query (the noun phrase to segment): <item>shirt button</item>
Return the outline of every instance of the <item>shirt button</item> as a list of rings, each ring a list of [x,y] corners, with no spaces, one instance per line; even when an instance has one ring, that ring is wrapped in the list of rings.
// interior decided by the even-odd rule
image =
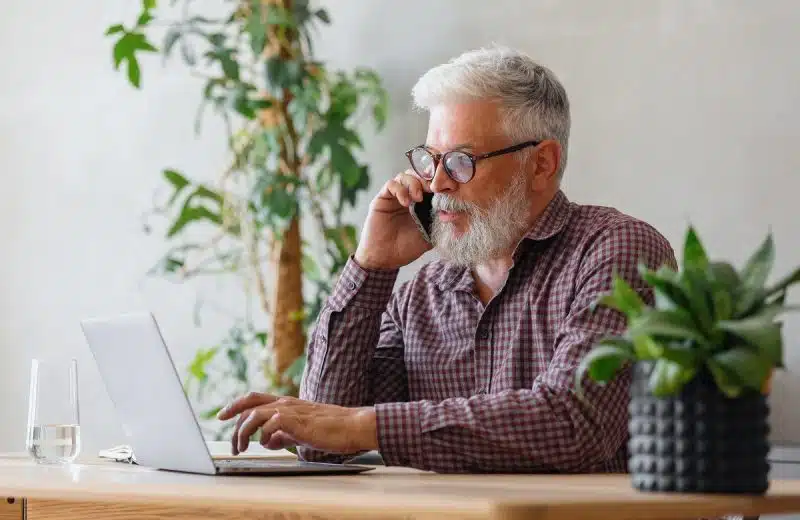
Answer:
[[[356,290],[356,284],[354,281],[350,281],[349,284],[349,289],[352,291]]]

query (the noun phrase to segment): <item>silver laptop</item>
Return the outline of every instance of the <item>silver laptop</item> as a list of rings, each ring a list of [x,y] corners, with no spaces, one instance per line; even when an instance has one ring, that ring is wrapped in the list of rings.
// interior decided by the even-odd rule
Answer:
[[[136,312],[110,317],[100,317],[82,320],[81,326],[109,395],[122,422],[138,464],[164,470],[215,475],[240,474],[277,475],[302,474],[353,474],[375,469],[369,466],[319,463],[291,460],[236,458],[216,459],[212,457],[154,316],[148,312]]]

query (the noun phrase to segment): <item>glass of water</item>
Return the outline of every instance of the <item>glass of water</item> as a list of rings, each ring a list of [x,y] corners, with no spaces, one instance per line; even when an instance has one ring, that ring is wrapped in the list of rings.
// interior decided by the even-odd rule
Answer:
[[[34,359],[31,366],[31,372],[27,429],[26,448],[31,457],[39,463],[48,464],[71,464],[80,453],[80,431],[77,362],[74,358],[68,362],[46,361]]]

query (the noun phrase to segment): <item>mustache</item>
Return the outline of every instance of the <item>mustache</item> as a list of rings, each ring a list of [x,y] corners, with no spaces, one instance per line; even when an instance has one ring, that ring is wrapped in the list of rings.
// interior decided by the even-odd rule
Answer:
[[[432,207],[435,211],[458,212],[466,212],[473,215],[481,215],[485,212],[480,207],[474,204],[463,201],[447,195],[446,194],[436,193],[432,200]]]

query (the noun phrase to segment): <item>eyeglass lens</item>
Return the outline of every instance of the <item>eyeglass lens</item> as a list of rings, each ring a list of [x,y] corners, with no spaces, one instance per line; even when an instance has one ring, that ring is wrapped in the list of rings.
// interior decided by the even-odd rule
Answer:
[[[447,152],[443,157],[445,171],[456,181],[462,183],[469,181],[472,177],[474,172],[474,166],[472,161],[469,156],[462,152],[456,151]],[[412,166],[418,174],[427,180],[432,180],[435,174],[436,166],[433,156],[426,150],[422,148],[417,148],[411,154],[411,158]]]

